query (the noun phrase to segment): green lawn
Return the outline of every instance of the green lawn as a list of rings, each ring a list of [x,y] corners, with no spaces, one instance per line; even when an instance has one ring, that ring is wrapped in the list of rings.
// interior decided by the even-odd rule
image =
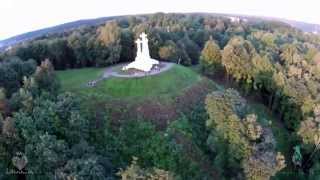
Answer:
[[[61,82],[63,89],[76,92],[80,92],[82,94],[93,94],[103,96],[110,96],[116,98],[130,98],[141,97],[145,98],[150,97],[158,97],[164,95],[170,95],[175,96],[184,89],[199,81],[202,78],[197,73],[186,67],[174,65],[171,69],[165,72],[156,75],[139,78],[125,78],[113,77],[102,81],[98,83],[96,87],[90,88],[84,86],[87,81],[95,79],[99,77],[103,71],[103,69],[88,68],[75,70],[59,71],[58,76]]]
[[[73,69],[71,70],[57,71],[58,80],[59,79],[63,90],[70,91],[76,91],[81,89],[85,87],[85,84],[91,80],[93,80],[101,76],[104,70],[103,68],[85,68],[81,69]]]

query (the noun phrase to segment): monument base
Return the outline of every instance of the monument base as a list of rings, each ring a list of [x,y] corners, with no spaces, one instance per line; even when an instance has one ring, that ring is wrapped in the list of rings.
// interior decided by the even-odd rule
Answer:
[[[123,67],[122,70],[135,69],[146,72],[149,72],[152,68],[154,65],[158,65],[159,63],[160,62],[154,59],[149,58],[148,60],[141,60],[139,59],[132,62],[126,66]]]
[[[159,63],[160,62],[156,60],[151,58],[149,53],[149,49],[147,36],[144,32],[140,34],[141,40],[139,37],[136,41],[137,47],[137,54],[135,60],[131,63],[126,66],[123,67],[122,70],[134,69],[139,70],[144,72],[148,72],[152,70],[153,65],[158,65]]]

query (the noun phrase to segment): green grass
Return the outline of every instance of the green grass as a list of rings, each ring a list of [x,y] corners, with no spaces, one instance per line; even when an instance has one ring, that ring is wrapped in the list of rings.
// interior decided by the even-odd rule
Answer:
[[[102,74],[104,70],[103,68],[85,68],[81,69],[77,69],[61,71],[57,71],[58,80],[59,79],[63,90],[70,91],[75,91],[80,90],[84,87],[86,83],[97,78],[102,75]]]
[[[96,79],[100,76],[104,69],[84,68],[86,69],[72,70],[62,71],[58,72],[58,76],[61,81],[62,89],[77,92],[88,95],[93,94],[101,96],[107,96],[115,98],[144,98],[164,96],[171,95],[169,96],[174,96],[180,93],[184,89],[190,86],[199,81],[200,81],[201,77],[200,75],[188,68],[178,65],[174,65],[171,69],[165,72],[156,75],[138,78],[123,78],[115,77],[109,78],[98,83],[96,87],[90,88],[84,86],[84,84],[90,80]]]

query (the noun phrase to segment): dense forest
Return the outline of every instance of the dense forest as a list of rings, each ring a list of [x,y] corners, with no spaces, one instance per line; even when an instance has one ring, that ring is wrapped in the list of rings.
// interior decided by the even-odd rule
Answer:
[[[303,32],[284,23],[272,21],[242,19],[235,21],[223,16],[198,14],[168,14],[158,13],[151,15],[125,16],[111,20],[100,26],[87,26],[64,32],[41,37],[21,43],[0,55],[0,179],[10,179],[19,176],[31,179],[196,179],[320,179],[320,133],[319,129],[320,117],[320,36]],[[54,71],[90,67],[104,67],[133,60],[135,56],[135,46],[134,41],[142,31],[148,34],[151,57],[164,61],[174,62],[194,69],[211,80],[221,83],[227,89],[211,92],[203,99],[196,102],[176,119],[171,119],[166,128],[159,128],[148,120],[126,117],[127,120],[115,125],[109,121],[111,114],[107,111],[98,113],[88,106],[78,94],[63,91]],[[264,104],[277,121],[272,123],[280,127],[279,132],[272,131],[271,122],[262,122],[263,117],[250,111],[249,103],[246,99]],[[16,152],[23,152],[28,158],[28,168],[23,170],[25,174],[11,176],[6,171],[13,168],[12,158],[16,156]],[[284,132],[288,135],[284,141],[277,141],[277,134]],[[206,163],[194,163],[191,158],[198,159]],[[181,146],[187,136],[188,146]],[[195,151],[200,157],[189,157]]]

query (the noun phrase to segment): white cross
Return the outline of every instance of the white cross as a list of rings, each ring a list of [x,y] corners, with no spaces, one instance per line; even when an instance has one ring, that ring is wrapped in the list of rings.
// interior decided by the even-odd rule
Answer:
[[[142,39],[143,40],[147,38],[147,36],[143,31],[143,34],[142,32],[140,36]]]

